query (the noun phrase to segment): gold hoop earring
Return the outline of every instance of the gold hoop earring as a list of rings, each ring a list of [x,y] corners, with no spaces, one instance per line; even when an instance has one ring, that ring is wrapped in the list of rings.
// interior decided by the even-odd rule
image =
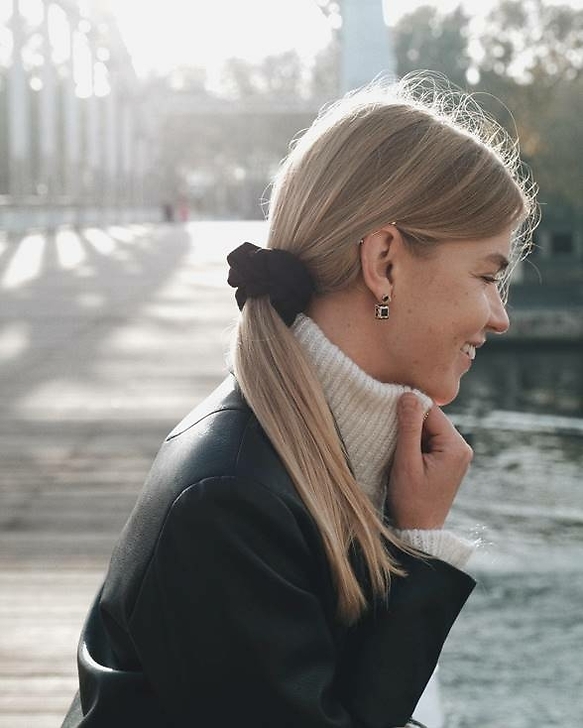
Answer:
[[[385,320],[389,319],[390,311],[388,303],[391,301],[391,297],[387,294],[381,298],[382,304],[375,304],[375,318],[379,320]]]

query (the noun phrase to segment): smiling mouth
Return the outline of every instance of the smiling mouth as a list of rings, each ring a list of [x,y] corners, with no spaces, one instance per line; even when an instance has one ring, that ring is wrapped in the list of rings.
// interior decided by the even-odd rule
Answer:
[[[466,343],[461,349],[462,352],[467,355],[470,359],[470,360],[474,360],[476,355],[476,348],[473,344]]]

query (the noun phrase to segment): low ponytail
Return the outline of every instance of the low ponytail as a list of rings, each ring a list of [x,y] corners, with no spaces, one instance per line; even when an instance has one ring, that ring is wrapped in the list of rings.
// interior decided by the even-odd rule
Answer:
[[[384,538],[396,543],[396,537],[382,523],[373,506],[352,475],[331,413],[325,399],[321,386],[293,334],[272,307],[267,297],[248,299],[242,312],[233,353],[234,372],[243,394],[283,462],[303,501],[317,524],[321,534],[338,595],[338,615],[343,622],[351,623],[357,620],[366,606],[366,599],[349,560],[350,546],[358,545],[366,564],[372,589],[377,594],[385,594],[392,574],[403,574],[382,543]]]

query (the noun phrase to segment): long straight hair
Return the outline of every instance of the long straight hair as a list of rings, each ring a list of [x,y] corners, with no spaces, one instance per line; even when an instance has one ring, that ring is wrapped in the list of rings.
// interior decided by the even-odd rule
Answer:
[[[270,203],[268,247],[288,250],[301,259],[313,275],[317,296],[351,286],[361,273],[357,240],[395,220],[414,253],[423,254],[441,241],[486,238],[515,227],[514,246],[518,258],[528,244],[535,217],[534,188],[520,162],[517,143],[469,97],[442,85],[434,77],[413,75],[394,85],[368,87],[350,95],[323,111],[309,129],[293,144],[275,179]],[[359,619],[369,600],[350,562],[351,549],[356,546],[362,555],[373,595],[385,596],[392,575],[403,573],[386,546],[391,543],[404,547],[385,524],[354,478],[321,385],[295,337],[265,298],[248,299],[241,314],[232,354],[234,372],[245,397],[284,464],[321,534],[338,596],[338,617],[347,624]]]

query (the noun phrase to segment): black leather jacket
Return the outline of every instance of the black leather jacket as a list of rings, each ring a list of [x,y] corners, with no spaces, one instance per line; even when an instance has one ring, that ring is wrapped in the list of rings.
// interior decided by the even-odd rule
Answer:
[[[78,655],[80,690],[63,726],[160,728],[173,726],[195,728],[391,728],[406,724],[435,666],[445,638],[475,583],[468,575],[437,559],[398,555],[409,576],[393,579],[388,599],[374,602],[361,620],[349,628],[336,619],[336,596],[320,535],[281,462],[243,398],[232,376],[205,402],[193,411],[166,439],[113,554],[107,577],[83,628]]]

